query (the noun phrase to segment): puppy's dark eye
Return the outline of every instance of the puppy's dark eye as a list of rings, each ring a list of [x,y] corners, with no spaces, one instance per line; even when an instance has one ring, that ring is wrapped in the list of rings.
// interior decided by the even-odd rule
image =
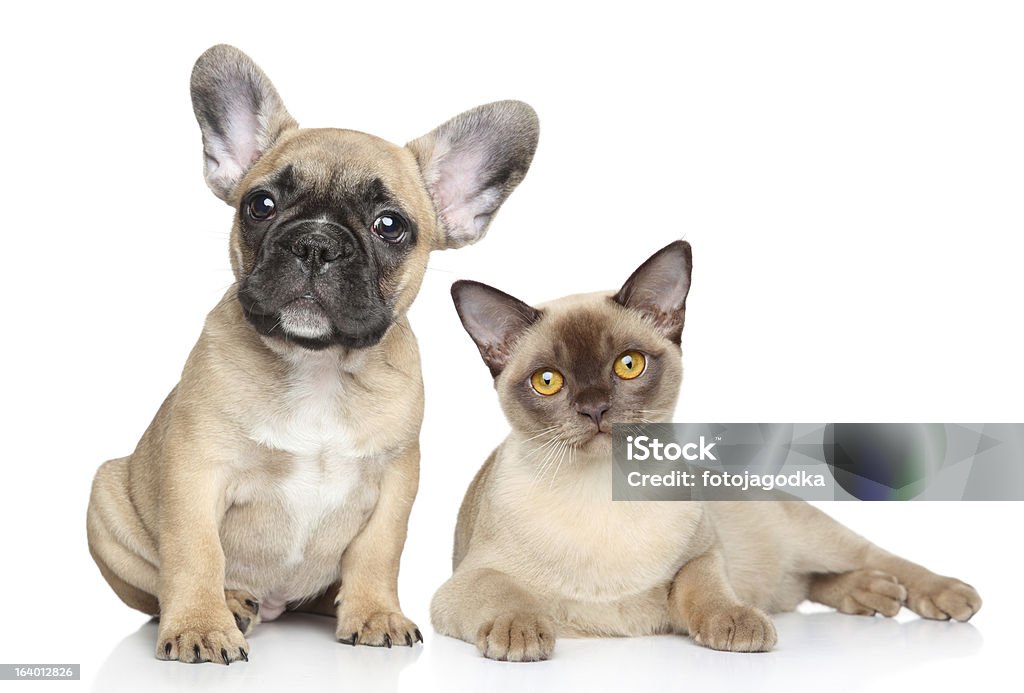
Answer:
[[[384,241],[393,244],[400,243],[407,236],[407,224],[403,218],[395,214],[388,213],[383,214],[376,218],[372,225],[373,232]]]
[[[260,192],[252,195],[249,199],[247,206],[247,210],[250,217],[258,221],[264,221],[273,217],[276,211],[276,204],[273,198],[267,193]]]

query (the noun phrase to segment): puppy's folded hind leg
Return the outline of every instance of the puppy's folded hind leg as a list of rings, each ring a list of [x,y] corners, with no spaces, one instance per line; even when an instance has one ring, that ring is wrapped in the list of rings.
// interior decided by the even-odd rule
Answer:
[[[116,594],[126,605],[152,616],[159,615],[159,604],[156,596],[158,589],[157,550],[136,512],[127,489],[128,458],[120,458],[108,462],[101,466],[95,477],[87,513],[87,530],[89,550],[102,575]]]
[[[250,593],[240,590],[225,590],[225,598],[227,606],[234,616],[236,625],[243,635],[249,635],[254,627],[259,621],[260,605],[258,600]]]

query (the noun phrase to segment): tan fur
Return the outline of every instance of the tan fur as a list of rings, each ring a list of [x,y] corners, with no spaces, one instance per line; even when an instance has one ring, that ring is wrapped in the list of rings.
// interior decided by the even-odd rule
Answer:
[[[156,654],[162,659],[224,662],[249,658],[245,635],[258,620],[270,620],[288,608],[336,615],[340,641],[374,646],[413,645],[421,633],[401,612],[397,591],[399,564],[419,476],[419,433],[423,415],[423,388],[418,348],[405,314],[419,289],[430,251],[470,243],[482,236],[496,210],[527,171],[537,140],[537,117],[526,104],[502,101],[465,112],[405,148],[351,129],[299,129],[265,75],[248,57],[230,46],[214,46],[198,60],[192,76],[193,105],[203,134],[207,184],[237,211],[229,246],[236,281],[209,315],[181,376],[131,455],[104,463],[96,474],[86,519],[90,550],[104,577],[126,605],[160,617]],[[367,290],[381,301],[373,306],[388,318],[379,341],[343,342],[305,348],[280,331],[258,332],[244,314],[238,291],[245,281],[266,267],[259,256],[282,251],[289,263],[301,262],[293,245],[267,251],[281,236],[245,237],[246,195],[268,195],[283,175],[289,181],[283,200],[314,200],[319,216],[297,217],[304,224],[332,224],[366,245],[365,267],[388,266],[372,276],[379,285]],[[372,252],[390,242],[375,235],[361,205],[395,210],[416,230],[391,244],[402,251],[377,260]],[[315,267],[302,255],[309,283],[331,262],[347,260],[340,252]],[[348,273],[359,266],[334,264]],[[443,183],[435,189],[424,173]]]
[[[402,616],[393,629],[362,628],[362,624],[380,612],[401,615],[397,597],[398,562],[418,479],[418,433],[424,406],[416,341],[403,318],[378,346],[348,354],[332,351],[293,354],[294,362],[275,353],[242,319],[240,306],[229,292],[208,318],[205,330],[185,367],[182,381],[167,399],[132,456],[106,462],[96,475],[88,516],[89,545],[103,569],[121,577],[112,586],[128,605],[155,614],[153,595],[160,595],[161,644],[175,631],[177,620],[197,622],[191,630],[228,632],[236,625],[225,604],[223,588],[245,590],[263,600],[278,591],[294,602],[317,597],[324,588],[340,578],[352,584],[339,612],[339,637],[349,638],[354,631],[365,644],[384,644],[385,635],[402,643],[416,628]],[[320,458],[326,475],[335,461],[342,460],[362,475],[346,502],[320,520],[320,528],[305,547],[294,547],[289,527],[295,520],[280,502],[278,484],[296,464],[296,455],[260,443],[255,428],[286,418],[297,394],[290,393],[311,383],[288,381],[311,361],[339,383],[338,409],[329,413],[332,426],[344,433],[351,446],[333,458]],[[200,647],[205,659],[220,660],[219,648]],[[282,572],[296,548],[302,559]],[[245,648],[244,640],[222,637],[232,647]],[[172,608],[178,602],[185,602],[187,612],[179,616]]]
[[[651,344],[654,323],[627,312],[603,294],[569,297],[543,306],[543,317],[518,340],[508,366],[497,378],[496,387],[513,430],[476,476],[464,499],[455,533],[454,573],[433,598],[430,617],[439,632],[476,644],[485,656],[512,661],[544,659],[551,655],[555,637],[640,635],[672,632],[690,635],[697,643],[719,650],[764,651],[776,645],[776,633],[767,613],[791,610],[808,597],[849,613],[893,615],[902,602],[924,617],[967,620],[982,604],[974,589],[957,580],[940,576],[878,548],[804,502],[612,502],[612,461],[610,437],[599,436],[572,451],[556,473],[539,471],[538,439],[527,429],[516,398],[532,358],[582,311],[614,335],[630,329],[634,340]],[[669,422],[678,388],[679,346],[659,337],[669,387],[649,409],[665,412],[650,419]]]

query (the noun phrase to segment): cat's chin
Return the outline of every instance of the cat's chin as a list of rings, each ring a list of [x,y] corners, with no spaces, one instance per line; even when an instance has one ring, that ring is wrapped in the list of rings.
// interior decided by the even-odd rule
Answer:
[[[585,452],[599,452],[603,453],[606,449],[610,452],[612,445],[612,436],[610,432],[604,431],[596,431],[588,437],[576,444],[576,448]]]

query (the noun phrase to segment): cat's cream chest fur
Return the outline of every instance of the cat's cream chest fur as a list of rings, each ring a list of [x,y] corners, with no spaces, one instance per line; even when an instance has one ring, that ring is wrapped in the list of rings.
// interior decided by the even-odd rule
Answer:
[[[568,599],[590,602],[620,600],[626,595],[637,595],[668,584],[687,558],[682,551],[701,523],[702,509],[698,504],[611,502],[610,444],[595,446],[591,453],[594,459],[583,459],[580,452],[573,462],[564,464],[556,476],[535,477],[536,465],[522,462],[523,452],[513,436],[498,450],[486,499],[481,499],[480,529],[492,534],[487,559],[498,565],[520,566],[514,573],[533,581],[539,590],[551,590]],[[476,562],[471,554],[466,561]]]

